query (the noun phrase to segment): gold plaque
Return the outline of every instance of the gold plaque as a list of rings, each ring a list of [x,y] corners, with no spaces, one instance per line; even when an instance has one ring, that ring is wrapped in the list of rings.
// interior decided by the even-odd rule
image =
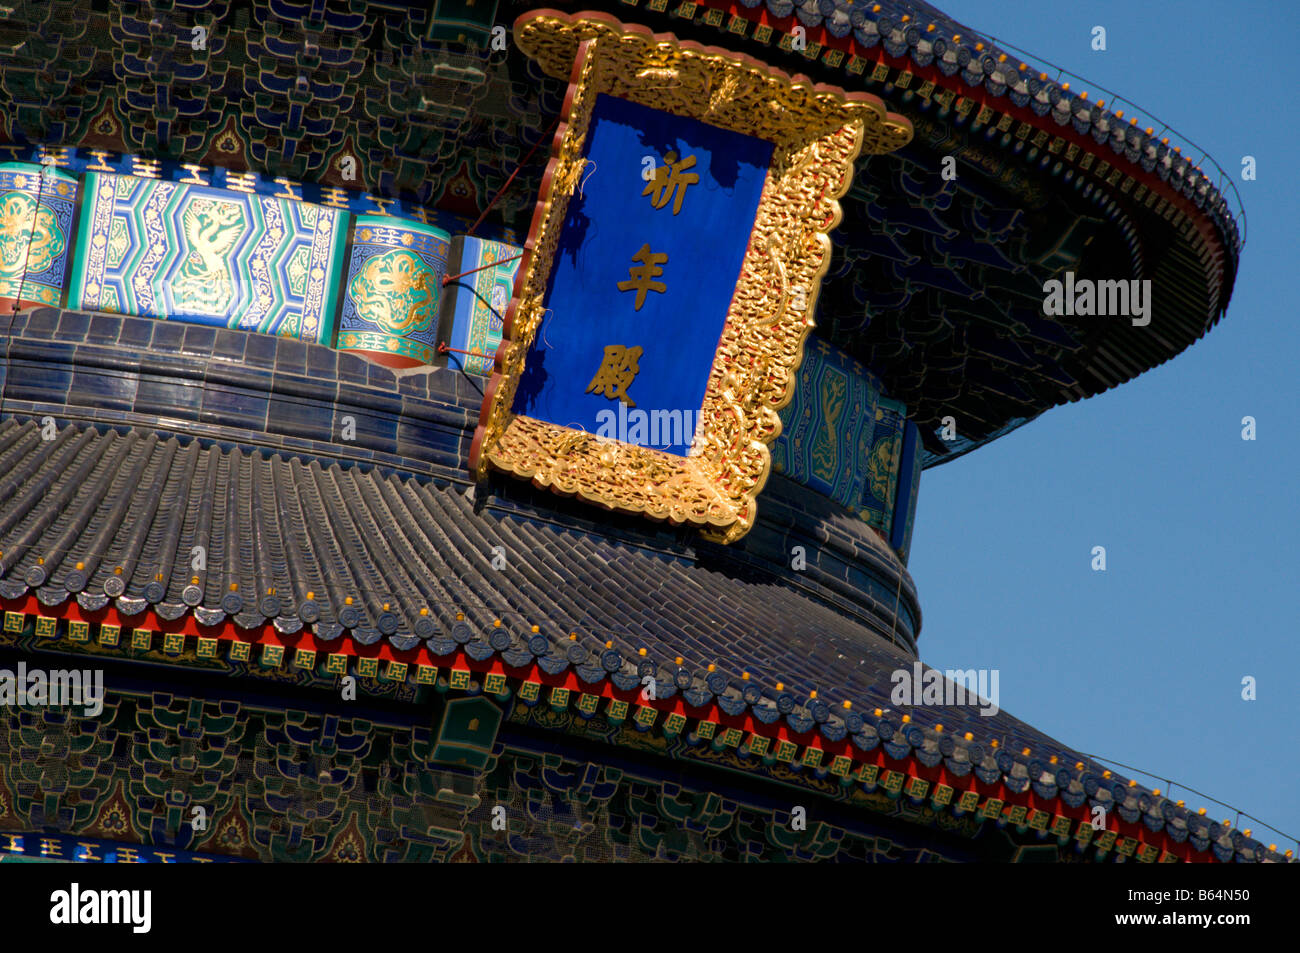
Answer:
[[[887,154],[911,141],[911,125],[868,93],[852,94],[778,71],[745,56],[625,25],[604,13],[565,14],[543,9],[524,15],[515,24],[516,41],[547,73],[571,81],[503,330],[503,341],[486,393],[470,456],[470,470],[481,479],[491,467],[610,510],[698,527],[715,542],[734,542],[751,528],[770,466],[769,444],[781,432],[778,412],[788,401],[831,252],[828,234],[842,218],[838,198],[847,192],[858,153]],[[726,287],[730,301],[704,389],[693,441],[684,455],[514,413],[516,393],[547,306],[546,295],[572,196],[601,187],[584,152],[596,98],[601,94],[768,142],[773,147],[753,222],[740,223],[748,235],[735,288]],[[604,365],[590,368],[575,386],[634,407],[635,375],[658,355],[611,338]],[[661,291],[675,265],[650,240],[619,276],[629,312]],[[666,220],[679,212],[682,194],[701,170],[670,151],[642,192]]]

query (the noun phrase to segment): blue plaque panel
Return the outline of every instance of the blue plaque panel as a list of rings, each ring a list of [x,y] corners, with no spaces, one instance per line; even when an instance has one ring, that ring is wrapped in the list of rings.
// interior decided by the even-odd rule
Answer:
[[[651,417],[684,412],[697,421],[774,149],[770,142],[603,94],[597,97],[587,134],[582,179],[569,204],[549,282],[543,320],[529,350],[513,404],[514,412],[564,427],[585,430],[685,457],[695,429],[645,427]]]

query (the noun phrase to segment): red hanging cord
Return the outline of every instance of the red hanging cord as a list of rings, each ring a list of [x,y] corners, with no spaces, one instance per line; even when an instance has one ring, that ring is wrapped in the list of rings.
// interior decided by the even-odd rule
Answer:
[[[504,185],[494,196],[467,234],[471,237],[499,199],[509,187],[520,170],[526,166],[539,146],[550,139],[552,133],[558,124],[560,118],[558,115],[545,135],[536,143],[522,161],[511,174]]]
[[[490,262],[479,267],[454,275],[450,275],[444,276],[441,283],[444,287],[452,281],[487,269],[495,266],[513,262],[523,257],[523,252],[513,257],[494,262]]]

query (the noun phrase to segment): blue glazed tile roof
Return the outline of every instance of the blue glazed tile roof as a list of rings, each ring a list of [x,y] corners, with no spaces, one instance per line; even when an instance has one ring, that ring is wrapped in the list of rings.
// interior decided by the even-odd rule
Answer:
[[[1003,711],[983,717],[974,706],[927,706],[898,711],[890,703],[891,672],[912,667],[913,655],[772,576],[710,569],[694,561],[525,514],[476,507],[467,488],[207,444],[67,425],[46,441],[37,422],[0,421],[0,597],[13,601],[32,593],[47,608],[75,599],[87,611],[111,605],[127,617],[151,608],[164,621],[192,612],[205,626],[230,621],[247,630],[269,623],[284,634],[310,627],[326,644],[348,637],[365,646],[384,640],[402,652],[424,643],[435,658],[457,653],[556,674],[571,669],[588,686],[608,681],[626,692],[654,674],[660,701],[679,694],[693,707],[716,705],[729,716],[751,712],[761,724],[782,722],[799,735],[814,730],[825,738],[947,769],[1077,806],[1092,797],[1132,823],[1138,818],[1231,857],[1260,847],[1115,776],[1107,780],[1091,761]],[[195,545],[205,547],[206,569],[191,569]],[[507,567],[493,569],[493,557],[503,552]]]

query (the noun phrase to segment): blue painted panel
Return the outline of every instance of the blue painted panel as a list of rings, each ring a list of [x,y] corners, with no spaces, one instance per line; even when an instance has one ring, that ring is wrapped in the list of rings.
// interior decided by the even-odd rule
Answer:
[[[602,94],[595,104],[587,138],[585,180],[570,202],[549,284],[545,316],[530,350],[513,411],[566,427],[597,432],[622,402],[630,410],[700,412],[717,345],[735,288],[773,150],[771,143]],[[621,387],[596,385],[609,348],[634,349],[635,376]],[[685,456],[690,444],[691,435],[656,448]],[[648,262],[633,260],[645,252],[661,256],[647,273]],[[650,157],[659,180],[642,178]],[[674,181],[668,167],[674,162],[679,178]]]
[[[0,168],[0,297],[58,306],[62,301],[79,186],[75,179],[57,170],[26,163],[1,163]]]
[[[899,477],[899,485],[896,495],[890,542],[905,564],[908,559],[920,479],[921,463],[918,428],[912,421],[906,421]]]
[[[513,293],[514,284],[520,264],[520,248],[503,243],[468,237],[463,240],[461,256],[455,268],[458,273],[470,273],[447,286],[445,293],[453,297],[450,346],[476,355],[458,354],[451,360],[454,367],[458,361],[467,372],[483,375],[492,373],[496,351],[501,342],[504,316]]]

